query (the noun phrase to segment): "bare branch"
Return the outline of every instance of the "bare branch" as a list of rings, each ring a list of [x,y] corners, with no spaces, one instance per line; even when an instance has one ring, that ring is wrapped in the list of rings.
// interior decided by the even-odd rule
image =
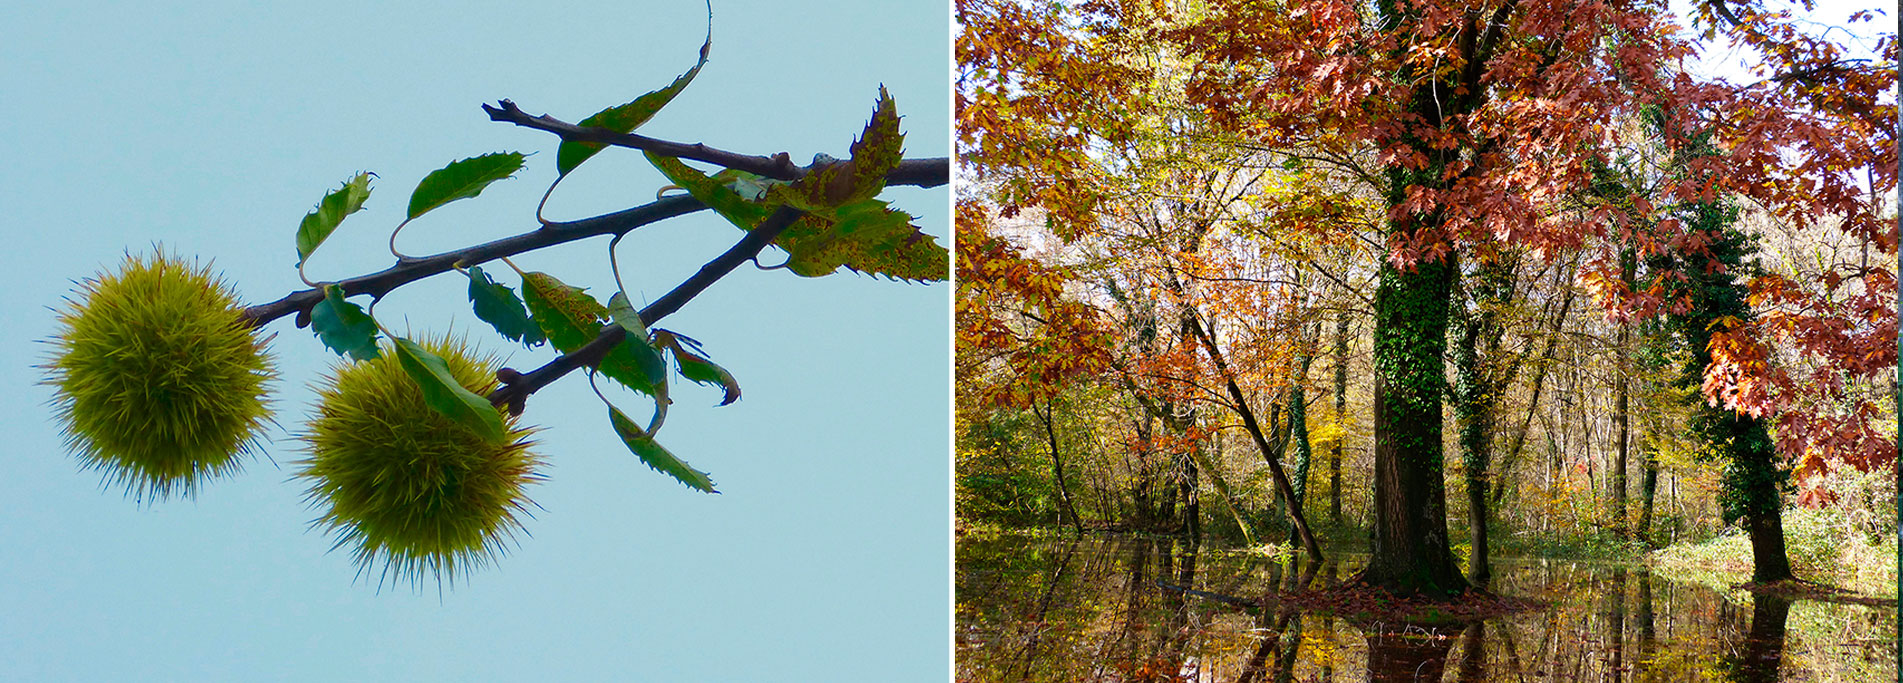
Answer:
[[[554,133],[567,142],[591,142],[638,149],[668,156],[697,160],[745,171],[769,178],[788,181],[799,180],[807,170],[792,163],[787,154],[782,152],[771,157],[740,154],[708,147],[698,143],[690,145],[652,138],[632,133],[619,133],[603,128],[578,126],[546,115],[530,116],[510,100],[504,99],[494,106],[486,104],[481,106],[492,120]]]

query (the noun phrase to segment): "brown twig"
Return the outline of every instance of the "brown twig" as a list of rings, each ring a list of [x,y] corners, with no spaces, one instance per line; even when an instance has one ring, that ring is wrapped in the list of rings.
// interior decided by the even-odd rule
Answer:
[[[603,128],[581,126],[565,122],[547,115],[530,116],[510,100],[504,99],[493,105],[481,105],[492,120],[550,132],[569,142],[591,142],[644,150],[674,157],[698,160],[785,181],[799,180],[807,171],[792,162],[785,152],[770,157],[740,154],[712,148],[698,143],[691,145],[652,138],[632,133],[619,133]]]

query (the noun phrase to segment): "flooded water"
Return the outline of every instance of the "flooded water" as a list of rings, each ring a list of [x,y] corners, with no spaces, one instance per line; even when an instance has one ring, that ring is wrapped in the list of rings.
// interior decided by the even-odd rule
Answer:
[[[1791,601],[1662,580],[1638,566],[1559,560],[1498,560],[1493,590],[1499,594],[1543,600],[1547,606],[1473,624],[1427,627],[1404,624],[1362,623],[1262,604],[1281,590],[1326,587],[1353,573],[1361,558],[1341,551],[1320,567],[1167,539],[1009,534],[991,538],[963,538],[958,543],[956,656],[959,681],[1253,682],[1308,681],[1841,681],[1863,683],[1897,680],[1894,609],[1806,600]]]

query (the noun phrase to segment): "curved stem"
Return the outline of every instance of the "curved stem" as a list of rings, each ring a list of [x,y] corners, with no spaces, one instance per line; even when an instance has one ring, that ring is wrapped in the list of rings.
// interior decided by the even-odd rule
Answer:
[[[316,288],[319,292],[319,298],[322,299],[321,287],[320,283],[314,282],[305,275],[304,268],[308,260],[308,256],[304,259],[299,261],[297,265],[297,274],[300,280],[309,287]],[[249,309],[247,309],[247,315],[249,315]],[[313,300],[312,305],[316,304]]]
[[[751,259],[757,269],[763,271],[767,271],[784,269],[789,266],[793,256],[789,254],[787,260],[780,264],[772,266],[762,265],[759,261],[757,256]]]
[[[389,239],[389,251],[399,262],[411,259],[412,258],[398,251],[396,247],[396,239],[401,230],[410,222],[409,218],[400,223],[393,231]]]
[[[546,228],[555,224],[548,220],[544,217],[544,210],[547,202],[555,189],[566,176],[562,175],[552,182],[541,198],[536,208],[535,217],[538,223]]]
[[[624,232],[616,235],[611,239],[608,245],[608,255],[611,267],[611,272],[616,283],[618,292],[626,299],[633,300],[628,295],[623,281],[619,272],[618,264],[618,260],[615,255],[615,249],[619,242],[627,233]]]

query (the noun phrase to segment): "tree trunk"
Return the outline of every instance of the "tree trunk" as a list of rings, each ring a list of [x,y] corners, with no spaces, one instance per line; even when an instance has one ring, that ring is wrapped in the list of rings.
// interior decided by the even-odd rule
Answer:
[[[1464,306],[1455,318],[1460,328],[1459,343],[1454,355],[1456,368],[1455,409],[1459,443],[1463,457],[1470,526],[1470,552],[1469,577],[1475,585],[1486,585],[1490,580],[1489,528],[1491,521],[1487,496],[1497,404],[1511,375],[1502,368],[1508,364],[1501,357],[1499,338],[1503,335],[1499,311],[1512,297],[1512,267],[1498,254],[1478,264],[1468,291],[1473,310],[1469,313]]]
[[[1727,515],[1742,513],[1751,542],[1754,560],[1753,582],[1769,582],[1794,579],[1788,558],[1781,521],[1781,498],[1779,494],[1785,475],[1776,464],[1774,447],[1761,420],[1732,413],[1729,445],[1732,450],[1732,462],[1726,467],[1721,501],[1725,504]]]
[[[1616,458],[1611,486],[1614,518],[1614,530],[1618,537],[1630,540],[1633,536],[1627,519],[1627,476],[1630,437],[1629,372],[1628,344],[1630,336],[1628,323],[1622,320],[1617,323],[1614,384],[1614,421]],[[1633,287],[1636,265],[1634,252],[1629,247],[1621,256],[1622,277],[1627,288]]]
[[[1186,454],[1180,459],[1181,473],[1178,484],[1180,497],[1182,501],[1182,533],[1190,539],[1201,539],[1199,487],[1200,475],[1193,456]],[[1189,448],[1198,448],[1193,443]]]
[[[1641,447],[1642,460],[1641,503],[1640,516],[1638,522],[1638,537],[1649,544],[1651,543],[1652,527],[1658,480],[1658,466],[1655,449],[1649,445]]]
[[[1330,449],[1329,463],[1330,517],[1332,523],[1338,526],[1342,523],[1341,508],[1341,468],[1347,427],[1346,412],[1347,397],[1348,313],[1344,310],[1337,315],[1333,349],[1334,377],[1334,417],[1338,431]]]
[[[1612,504],[1613,528],[1616,536],[1623,539],[1632,538],[1627,521],[1627,469],[1629,453],[1629,396],[1625,368],[1625,358],[1626,326],[1621,322],[1617,338],[1617,368],[1613,379],[1614,389],[1614,422],[1615,457],[1610,488],[1610,499]]]
[[[1293,497],[1292,487],[1279,462],[1282,448],[1270,446],[1264,432],[1218,346],[1214,343],[1214,333],[1205,327],[1192,310],[1190,318],[1192,332],[1210,355],[1242,420],[1245,429],[1252,437],[1270,469],[1271,477],[1284,497]],[[1319,563],[1323,558],[1319,546],[1312,534],[1299,506],[1288,508],[1289,517],[1310,558]]]
[[[1419,264],[1405,273],[1385,261],[1380,269],[1374,335],[1374,415],[1373,538],[1368,561],[1360,580],[1399,595],[1453,596],[1469,587],[1450,551],[1443,477],[1442,423],[1443,364],[1454,264],[1446,260]]]
[[[1304,387],[1312,356],[1305,352],[1296,362],[1297,370],[1291,389],[1289,416],[1289,441],[1295,452],[1294,476],[1291,480],[1292,490],[1287,504],[1305,516],[1306,493],[1312,456],[1305,411],[1306,398]],[[1289,543],[1294,543],[1300,539],[1291,526],[1288,536]]]
[[[1072,524],[1080,535],[1084,532],[1080,518],[1077,514],[1066,485],[1064,469],[1053,424],[1054,410],[1054,399],[1045,403],[1046,411],[1039,411],[1034,403],[1032,409],[1044,426],[1047,435],[1048,445],[1054,468],[1054,478],[1059,491],[1063,514],[1068,515]]]

